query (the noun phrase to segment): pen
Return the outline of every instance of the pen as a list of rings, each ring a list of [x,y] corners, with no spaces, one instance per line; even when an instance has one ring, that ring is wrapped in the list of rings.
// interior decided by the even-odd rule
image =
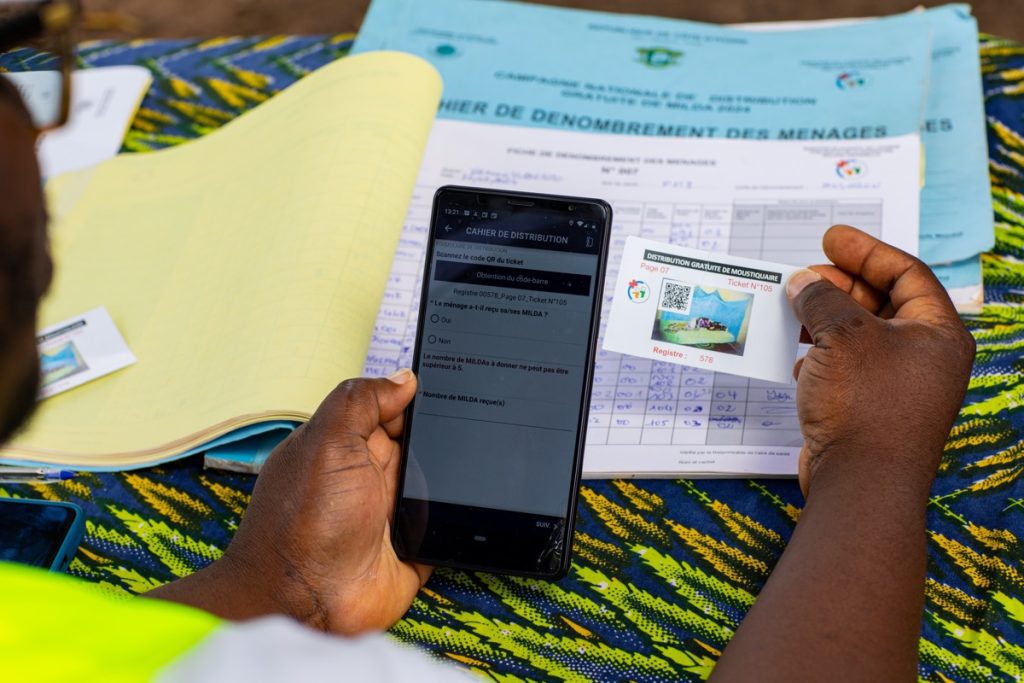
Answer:
[[[77,473],[70,471],[39,468],[5,467],[0,466],[0,484],[48,483],[67,480],[75,477]]]

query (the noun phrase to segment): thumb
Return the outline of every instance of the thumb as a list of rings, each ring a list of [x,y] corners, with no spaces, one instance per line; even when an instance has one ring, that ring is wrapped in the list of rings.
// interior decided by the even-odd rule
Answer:
[[[387,423],[402,415],[415,395],[417,384],[417,378],[411,369],[403,368],[394,373],[385,380],[373,380],[380,385],[377,394],[379,410],[379,421],[383,424]]]
[[[787,279],[786,292],[797,318],[807,330],[813,342],[817,343],[819,337],[838,326],[855,319],[863,319],[871,315],[849,295],[814,271],[803,269],[795,272]]]
[[[386,379],[373,379],[363,378],[346,380],[327,396],[311,420],[311,424],[324,420],[328,426],[340,427],[346,432],[368,438],[379,426],[393,422],[401,416],[416,392],[416,379],[411,370],[403,369]]]

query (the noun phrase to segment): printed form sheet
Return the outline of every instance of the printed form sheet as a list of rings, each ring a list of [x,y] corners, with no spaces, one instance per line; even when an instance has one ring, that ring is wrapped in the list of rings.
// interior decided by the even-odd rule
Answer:
[[[403,50],[427,59],[440,71],[446,85],[439,117],[590,132],[632,133],[636,135],[768,139],[872,139],[921,131],[927,159],[921,209],[920,254],[929,265],[974,259],[994,244],[976,23],[967,4],[959,4],[839,25],[803,24],[798,31],[756,32],[674,19],[575,10],[524,3],[465,0],[373,0],[353,50]],[[954,289],[968,270],[944,278]]]
[[[872,139],[920,131],[927,160],[922,191],[919,250],[963,312],[979,312],[982,298],[980,252],[990,249],[994,241],[976,23],[967,4],[955,4],[873,20],[747,25],[744,29],[773,29],[769,34],[673,19],[584,11],[524,3],[469,0],[373,0],[352,51],[388,49],[411,52],[431,62],[443,76],[445,87],[439,118],[591,132],[630,133],[641,136],[777,139]],[[523,50],[523,36],[529,37],[530,50]]]
[[[659,139],[556,131],[441,120],[435,123],[367,357],[365,374],[383,376],[411,363],[432,195],[439,185],[453,184],[599,197],[612,203],[614,217],[602,316],[603,332],[625,239],[632,235],[694,248],[802,266],[825,261],[820,244],[825,227],[834,223],[851,223],[905,250],[916,253],[918,232],[920,140],[916,134],[877,140],[826,142]],[[584,476],[671,476],[681,474],[794,475],[801,441],[793,385],[769,383],[602,351],[597,357],[584,466]]]

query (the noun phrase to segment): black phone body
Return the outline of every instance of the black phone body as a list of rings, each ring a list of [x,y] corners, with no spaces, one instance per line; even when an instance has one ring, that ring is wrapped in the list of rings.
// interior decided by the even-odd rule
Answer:
[[[52,571],[62,571],[66,569],[78,548],[84,533],[84,515],[79,507],[71,503],[40,500],[0,498],[0,561],[8,561],[31,565]]]
[[[401,474],[392,533],[396,553],[404,559],[433,565],[550,578],[560,578],[568,567],[583,452],[611,222],[611,207],[602,200],[445,186],[435,193],[427,250],[413,364],[419,380],[417,394],[406,415]]]

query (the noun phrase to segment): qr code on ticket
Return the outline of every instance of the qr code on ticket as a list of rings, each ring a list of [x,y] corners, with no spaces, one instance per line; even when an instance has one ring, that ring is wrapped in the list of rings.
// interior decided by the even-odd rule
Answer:
[[[690,312],[692,300],[693,286],[691,285],[665,279],[663,285],[661,301],[659,305],[659,309],[686,314]]]

